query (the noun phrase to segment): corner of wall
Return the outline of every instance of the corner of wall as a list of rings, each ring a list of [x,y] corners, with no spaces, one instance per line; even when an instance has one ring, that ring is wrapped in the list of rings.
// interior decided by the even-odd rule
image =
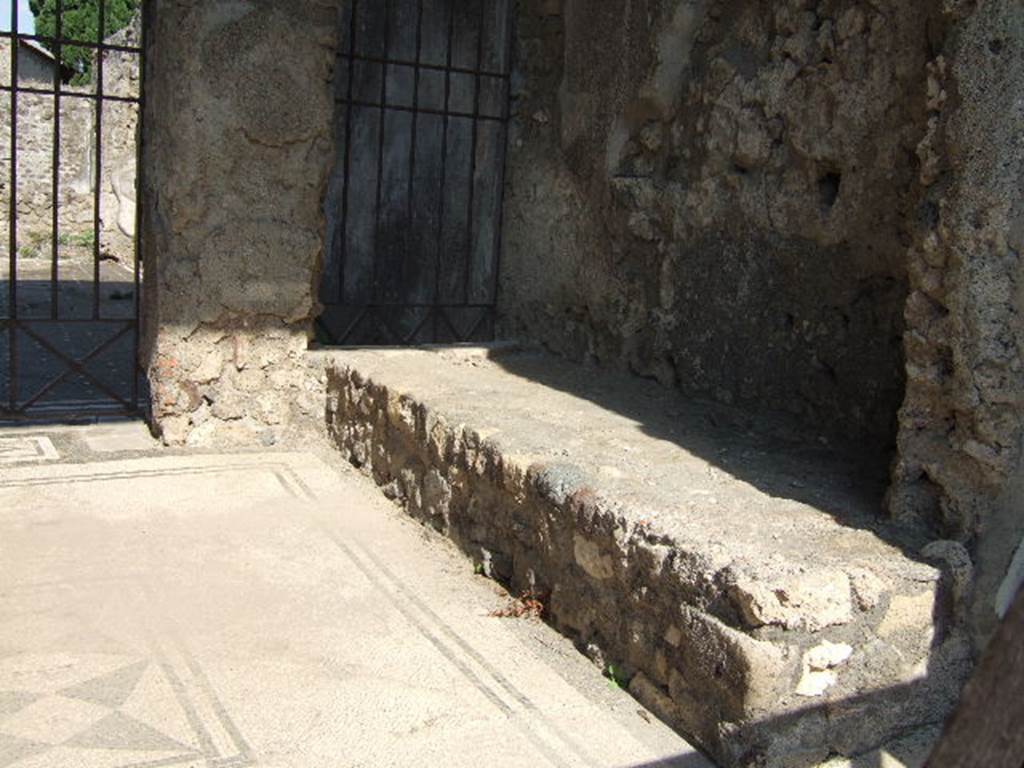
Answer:
[[[1024,8],[1010,0],[986,0],[947,9],[948,32],[944,47],[929,63],[929,124],[918,150],[926,198],[918,213],[922,223],[910,252],[911,291],[906,310],[907,393],[900,416],[899,453],[888,503],[893,516],[924,519],[941,535],[968,544],[974,559],[974,597],[968,620],[979,644],[985,643],[997,620],[993,602],[1024,532],[1024,334],[1024,205],[1019,196],[1024,176],[1024,151],[1018,137],[1024,114]]]
[[[274,443],[289,439],[322,417],[322,394],[304,359],[316,310],[315,283],[322,253],[323,223],[322,199],[333,148],[333,73],[340,0],[306,0],[285,4],[210,4],[194,1],[164,5],[148,18],[152,54],[146,76],[147,110],[144,140],[145,153],[146,355],[153,400],[153,419],[165,442],[176,444]]]

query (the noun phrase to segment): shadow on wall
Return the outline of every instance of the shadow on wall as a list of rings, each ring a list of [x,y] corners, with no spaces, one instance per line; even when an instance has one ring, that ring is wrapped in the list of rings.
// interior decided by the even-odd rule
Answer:
[[[907,292],[907,230],[913,223],[917,161],[912,150],[925,132],[926,21],[934,11],[915,1],[882,11],[870,3],[650,2],[642,13],[626,1],[542,3],[521,3],[521,91],[510,153],[501,300],[506,332],[537,340],[575,360],[598,359],[725,402],[775,408],[842,435],[859,431],[876,442],[865,450],[884,462],[881,448],[892,448],[904,386],[902,339]]]
[[[1024,714],[1024,702],[1019,700],[1014,682],[1007,682],[998,690],[992,690],[992,683],[1007,673],[1019,673],[1024,657],[1018,650],[1024,623],[1024,589],[1020,589],[975,674],[965,686],[956,714],[874,751],[852,758],[840,758],[825,765],[836,768],[890,768],[895,765],[904,765],[910,768],[971,768],[982,765],[986,768],[1017,768],[1024,763],[1024,736],[1020,735],[1019,725]],[[913,700],[926,692],[933,669],[914,684],[884,690],[805,710],[826,718],[836,710],[868,712],[881,706],[880,713],[884,717],[885,705],[899,699]],[[699,754],[686,754],[629,768],[706,768],[710,762]],[[784,718],[761,723],[767,732],[784,724]],[[794,755],[795,761],[787,764],[796,767],[817,765],[819,760],[803,761]]]
[[[943,723],[940,721],[913,734],[909,734],[901,741],[880,746],[875,750],[853,757],[810,755],[789,755],[788,768],[894,768],[898,766],[917,768],[924,766],[940,734]],[[806,708],[799,717],[818,716],[823,720],[828,718],[832,709],[839,708],[855,711],[876,712],[883,716],[886,707],[897,698],[910,700],[924,691],[924,683],[885,689],[863,696],[853,697],[825,705]],[[656,761],[633,765],[627,768],[711,768],[718,765],[702,753],[694,752],[669,757]],[[789,721],[798,718],[794,716],[759,722],[758,727],[768,733],[775,729],[784,729]]]

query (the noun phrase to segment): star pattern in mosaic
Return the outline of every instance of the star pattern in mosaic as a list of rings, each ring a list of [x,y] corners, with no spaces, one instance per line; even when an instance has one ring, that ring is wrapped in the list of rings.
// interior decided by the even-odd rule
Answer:
[[[209,682],[199,662],[159,609],[162,601],[135,579],[83,579],[77,583],[67,581],[28,583],[0,590],[0,768],[244,768],[255,763],[253,754]]]
[[[154,764],[170,767],[200,765],[204,758],[198,739],[165,671],[154,661],[111,654],[19,653],[0,659],[0,768],[38,768],[61,765],[88,768],[124,768]]]

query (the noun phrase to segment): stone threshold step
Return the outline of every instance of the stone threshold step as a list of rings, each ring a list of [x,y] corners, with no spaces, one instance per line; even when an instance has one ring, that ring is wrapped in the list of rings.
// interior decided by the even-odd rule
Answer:
[[[635,377],[579,366],[545,354],[509,346],[489,348],[368,349],[310,353],[316,367],[326,369],[328,431],[345,458],[366,472],[413,515],[449,535],[484,571],[518,591],[531,590],[545,600],[546,618],[604,666],[642,702],[726,765],[815,765],[837,755],[855,756],[921,727],[940,722],[953,705],[969,665],[969,646],[954,622],[959,544],[929,541],[881,520],[878,475],[819,441],[797,443],[777,424],[766,430],[738,411],[694,401]]]

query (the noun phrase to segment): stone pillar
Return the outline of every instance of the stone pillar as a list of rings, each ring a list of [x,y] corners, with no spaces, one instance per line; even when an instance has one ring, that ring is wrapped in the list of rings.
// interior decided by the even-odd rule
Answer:
[[[907,393],[900,419],[899,450],[889,507],[895,516],[925,519],[942,535],[973,545],[975,579],[970,621],[981,641],[995,626],[994,598],[1024,530],[1024,263],[1024,139],[1024,6],[1014,0],[947,3],[948,34],[941,53],[929,64],[929,130],[918,150],[926,193],[917,213],[915,243],[910,252],[911,291],[906,312]]]
[[[145,360],[152,389],[154,422],[168,444],[274,443],[293,434],[305,419],[322,417],[319,400],[308,384],[301,361],[316,312],[314,297],[322,246],[322,195],[332,155],[332,83],[339,0],[240,0],[212,3],[199,0],[156,0],[148,4],[148,47],[144,141]]]

